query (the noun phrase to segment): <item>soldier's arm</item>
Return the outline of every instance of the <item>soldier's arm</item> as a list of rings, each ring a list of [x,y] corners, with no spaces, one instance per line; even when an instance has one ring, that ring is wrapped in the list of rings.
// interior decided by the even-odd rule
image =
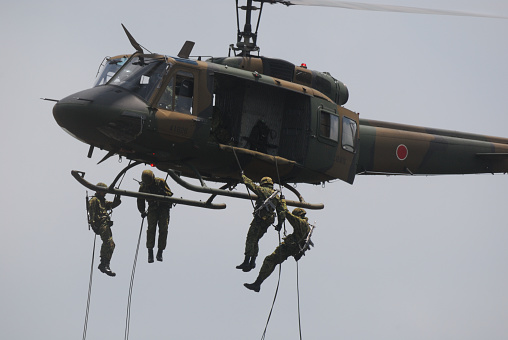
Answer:
[[[257,192],[257,185],[254,184],[251,179],[244,175],[242,175],[242,178],[245,185],[251,190],[255,192]]]
[[[96,222],[95,221],[97,215],[98,203],[96,198],[95,200],[94,196],[89,202],[89,209],[90,221],[92,224]]]
[[[164,188],[164,192],[166,196],[171,196],[169,197],[173,196],[173,194],[168,185],[166,181],[163,182]]]
[[[288,210],[285,212],[285,216],[288,221],[289,221],[293,228],[294,229],[296,229],[301,222],[304,222],[300,218],[293,214]]]
[[[119,206],[121,203],[120,195],[116,195],[112,203],[111,208],[112,209],[113,209]]]
[[[141,213],[145,212],[145,199],[141,198],[137,198],[137,203],[138,211]],[[145,192],[143,185],[141,185],[138,191],[139,192]]]
[[[278,199],[276,209],[278,220],[278,225],[282,225],[282,224],[286,218],[286,211],[288,210],[287,207],[285,199],[281,198],[282,199]]]

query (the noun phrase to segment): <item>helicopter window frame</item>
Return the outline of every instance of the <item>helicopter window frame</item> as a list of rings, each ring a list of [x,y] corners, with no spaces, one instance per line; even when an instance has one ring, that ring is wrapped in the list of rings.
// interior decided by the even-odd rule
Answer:
[[[129,91],[143,99],[144,101],[149,102],[158,88],[159,88],[168,67],[168,64],[164,58],[156,55],[143,55],[135,54],[122,66],[108,82],[107,84],[117,86]]]
[[[193,110],[195,94],[195,81],[196,77],[194,73],[189,70],[179,68],[174,70],[169,76],[167,82],[163,85],[164,89],[158,98],[156,106],[162,109],[187,114],[193,115]],[[180,95],[181,87],[185,80],[190,80],[191,80],[190,96],[181,94]],[[183,101],[182,99],[187,99]]]
[[[340,133],[340,117],[334,112],[329,111],[324,108],[320,108],[318,118],[318,129],[319,137],[323,138],[323,141],[335,145],[339,143]]]
[[[357,138],[356,138],[358,131],[358,125],[356,121],[346,116],[343,116],[342,121],[342,148],[347,151],[354,153],[356,150],[356,144]]]

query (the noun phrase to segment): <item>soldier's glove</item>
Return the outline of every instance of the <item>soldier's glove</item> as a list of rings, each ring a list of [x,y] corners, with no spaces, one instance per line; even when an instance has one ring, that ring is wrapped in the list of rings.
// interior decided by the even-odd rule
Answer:
[[[147,212],[145,211],[141,213],[141,217],[144,218],[147,216]]]
[[[114,199],[114,203],[116,204],[116,203],[120,204],[121,202],[121,200],[120,195],[116,195]]]

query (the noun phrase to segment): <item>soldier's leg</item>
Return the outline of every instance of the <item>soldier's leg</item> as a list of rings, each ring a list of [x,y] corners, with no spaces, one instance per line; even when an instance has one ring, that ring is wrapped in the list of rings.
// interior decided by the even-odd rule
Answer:
[[[267,230],[271,223],[263,220],[259,218],[254,218],[251,224],[247,235],[246,242],[245,255],[250,256],[257,256],[259,251],[259,241],[267,231]]]
[[[146,243],[146,247],[149,249],[153,249],[155,244],[156,226],[157,226],[158,216],[156,212],[152,211],[149,211],[147,215],[147,230],[146,234],[147,236]]]
[[[100,253],[101,259],[103,259],[105,262],[109,264],[113,253],[115,248],[115,244],[113,240],[112,235],[111,229],[108,225],[103,225],[100,229],[100,236],[103,243],[102,244]]]
[[[265,258],[257,278],[255,282],[251,284],[246,283],[244,286],[249,289],[258,292],[260,291],[260,287],[262,283],[265,279],[269,277],[274,270],[277,265],[285,261],[288,257],[292,255],[289,247],[283,243],[277,247],[273,253]]]
[[[100,253],[101,261],[98,267],[100,271],[110,276],[114,276],[116,275],[109,267],[111,258],[114,251],[115,245],[112,236],[111,228],[107,224],[103,224],[100,228],[100,235],[102,242]]]
[[[156,211],[152,210],[150,212],[150,209],[147,215],[147,233],[146,246],[148,250],[148,260],[149,264],[154,262],[153,249],[155,244],[156,228],[158,219],[158,215]]]
[[[158,228],[159,226],[158,248],[159,250],[163,250],[165,249],[167,244],[168,228],[170,217],[169,209],[159,209]]]
[[[159,218],[158,222],[159,230],[158,245],[158,249],[156,257],[157,260],[162,262],[163,260],[163,250],[166,248],[168,232],[169,219],[170,217],[169,213],[169,209],[166,209],[162,208],[164,209],[159,209]]]

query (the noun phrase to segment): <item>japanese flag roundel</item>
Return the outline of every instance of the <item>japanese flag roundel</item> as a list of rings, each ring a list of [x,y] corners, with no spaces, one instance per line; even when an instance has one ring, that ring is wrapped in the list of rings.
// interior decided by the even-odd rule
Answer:
[[[401,161],[406,159],[408,155],[408,149],[404,144],[401,144],[397,147],[396,151],[396,155],[399,160],[401,160]]]

